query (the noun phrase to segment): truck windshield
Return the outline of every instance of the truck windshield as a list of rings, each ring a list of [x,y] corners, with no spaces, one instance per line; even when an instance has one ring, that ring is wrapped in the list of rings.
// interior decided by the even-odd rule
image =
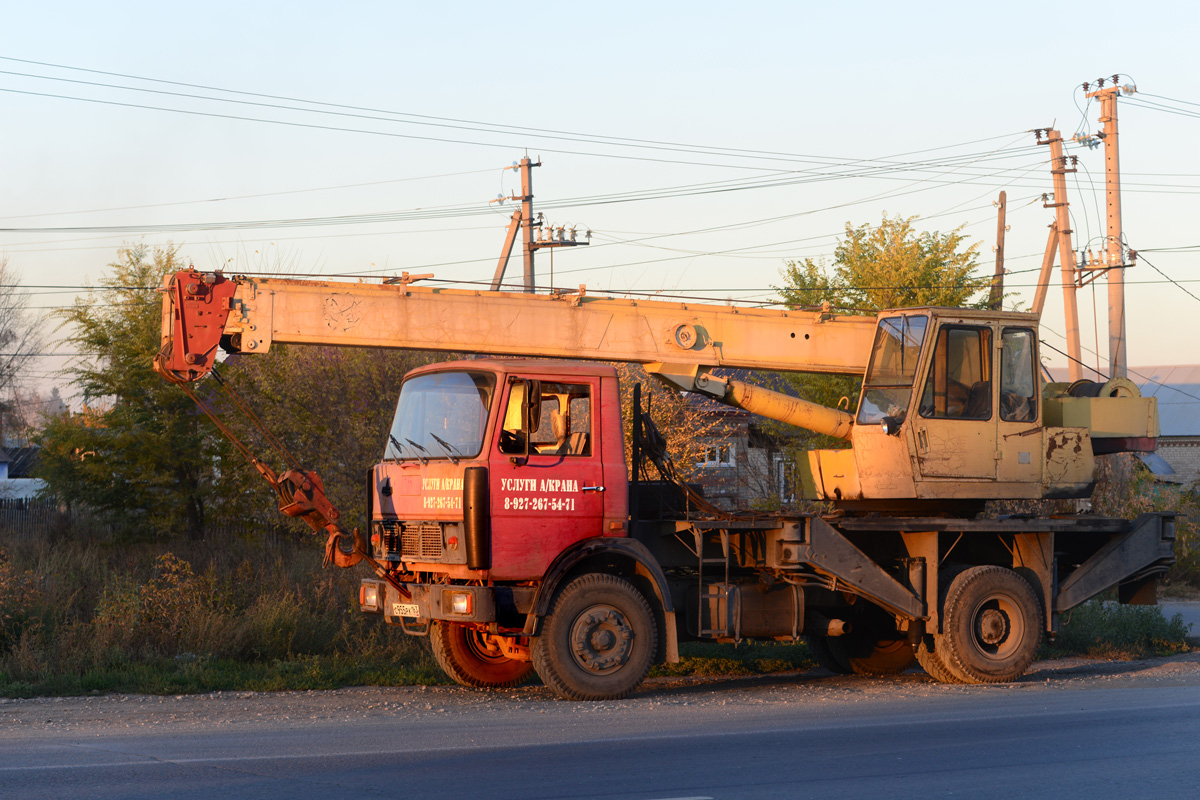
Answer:
[[[427,373],[405,380],[402,386],[396,411],[385,446],[384,459],[412,460],[473,458],[481,452],[489,411],[494,394],[495,378],[491,373],[454,371]]]
[[[926,316],[898,316],[882,318],[878,326],[857,417],[857,424],[875,424],[887,415],[899,422],[903,422],[906,416],[928,321]]]

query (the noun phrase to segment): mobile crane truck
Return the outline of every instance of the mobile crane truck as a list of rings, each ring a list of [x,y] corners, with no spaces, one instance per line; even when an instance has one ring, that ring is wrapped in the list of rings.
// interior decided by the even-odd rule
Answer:
[[[1009,682],[1023,675],[1058,615],[1115,586],[1121,602],[1154,603],[1158,579],[1173,564],[1174,514],[1154,512],[1131,520],[1081,515],[993,518],[982,516],[986,500],[1090,497],[1098,454],[1153,450],[1158,429],[1156,404],[1128,381],[1047,383],[1039,375],[1037,315],[934,307],[884,311],[875,316],[602,298],[580,291],[539,294],[423,288],[410,275],[384,284],[237,277],[187,270],[168,276],[163,285],[163,343],[154,368],[199,398],[188,386],[211,372],[218,349],[263,354],[275,343],[389,347],[501,356],[423,366],[405,376],[381,462],[369,469],[368,531],[343,529],[316,473],[294,468],[280,475],[255,458],[254,464],[279,495],[281,510],[328,534],[327,560],[344,568],[365,560],[374,573],[360,582],[359,607],[412,635],[428,635],[437,661],[453,680],[472,687],[511,687],[535,672],[560,697],[585,700],[616,699],[635,691],[654,662],[678,660],[679,641],[807,640],[821,663],[839,673],[884,674],[903,671],[916,659],[937,681]],[[634,464],[625,464],[617,374],[610,365],[531,357],[635,362],[674,387],[849,441],[849,449],[814,450],[799,463],[803,497],[825,502],[823,514],[730,514],[709,506],[681,481],[642,481],[641,461],[649,456],[668,477],[673,469],[637,403]],[[718,368],[858,375],[864,380],[854,416],[718,374]]]

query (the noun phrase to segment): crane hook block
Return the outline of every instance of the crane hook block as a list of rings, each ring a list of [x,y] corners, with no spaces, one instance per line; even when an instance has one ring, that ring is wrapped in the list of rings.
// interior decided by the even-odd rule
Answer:
[[[154,360],[154,369],[168,380],[178,383],[189,383],[200,379],[211,371],[238,284],[220,273],[202,273],[190,268],[167,277],[162,288],[164,295],[161,348]]]

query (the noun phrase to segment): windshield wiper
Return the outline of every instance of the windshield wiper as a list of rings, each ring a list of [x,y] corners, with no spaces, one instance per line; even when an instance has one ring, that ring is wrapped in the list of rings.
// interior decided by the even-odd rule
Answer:
[[[453,464],[457,465],[459,459],[453,451],[455,448],[432,432],[428,433],[443,449],[447,454]]]
[[[394,435],[389,432],[388,434],[388,438],[395,449],[397,453],[397,459],[403,458],[404,456],[403,452],[404,446]]]
[[[418,459],[423,466],[427,465],[428,457],[427,459],[428,450],[416,442],[406,437],[405,440],[420,452],[417,456]],[[427,455],[423,456],[420,453],[424,453]]]

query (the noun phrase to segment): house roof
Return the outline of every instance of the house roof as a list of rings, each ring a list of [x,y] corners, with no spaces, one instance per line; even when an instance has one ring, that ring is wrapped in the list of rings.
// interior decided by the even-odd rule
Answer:
[[[1129,376],[1138,386],[1144,396],[1157,397],[1161,436],[1200,436],[1200,365],[1176,365],[1129,368]]]
[[[38,448],[34,447],[10,448],[6,451],[0,447],[0,463],[9,463],[8,474],[10,479],[29,478],[36,464]]]

